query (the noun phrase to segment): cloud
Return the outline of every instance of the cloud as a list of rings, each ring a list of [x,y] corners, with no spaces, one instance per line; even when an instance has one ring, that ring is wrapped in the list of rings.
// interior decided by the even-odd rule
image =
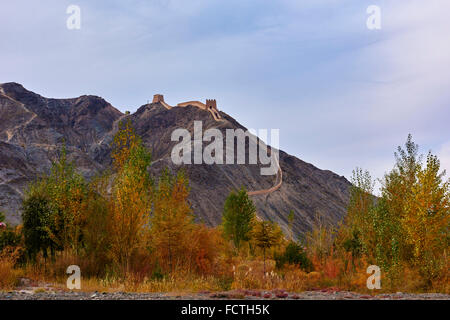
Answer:
[[[395,147],[404,143],[409,132],[424,150],[439,150],[448,143],[450,110],[450,43],[448,39],[450,2],[441,0],[377,1],[382,13],[382,29],[378,31],[367,30],[367,6],[374,4],[372,0],[251,0],[247,1],[193,0],[138,0],[98,2],[83,0],[77,1],[82,11],[82,28],[78,31],[66,30],[66,1],[46,0],[35,2],[18,0],[3,3],[0,13],[0,36],[2,40],[0,59],[3,63],[0,82],[17,81],[34,91],[50,97],[71,97],[87,94],[100,95],[122,110],[135,110],[157,92],[163,93],[170,104],[193,99],[217,98],[220,108],[249,128],[280,128],[280,148],[324,169],[329,169],[348,177],[356,165],[370,170],[375,177],[380,177],[393,166]]]

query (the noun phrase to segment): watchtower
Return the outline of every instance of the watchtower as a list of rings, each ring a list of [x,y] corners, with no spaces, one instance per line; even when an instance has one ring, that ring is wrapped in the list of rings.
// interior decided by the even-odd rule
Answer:
[[[164,96],[161,94],[155,94],[153,98],[152,104],[153,103],[164,102]]]
[[[217,104],[215,99],[206,99],[206,106],[207,110],[209,110],[213,109],[217,110]]]

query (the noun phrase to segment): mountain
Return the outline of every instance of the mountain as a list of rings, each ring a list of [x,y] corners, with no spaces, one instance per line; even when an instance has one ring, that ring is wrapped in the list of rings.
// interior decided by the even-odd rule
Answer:
[[[99,96],[85,96],[69,99],[50,99],[29,91],[17,83],[0,84],[0,210],[6,213],[8,221],[15,224],[20,223],[20,207],[22,195],[28,183],[49,170],[63,144],[65,143],[69,158],[84,176],[90,178],[111,166],[110,146],[120,121],[130,121],[144,143],[152,152],[152,164],[150,170],[157,175],[165,166],[173,170],[184,168],[189,177],[191,191],[189,199],[197,219],[213,226],[220,223],[225,198],[233,188],[246,187],[254,201],[259,218],[277,221],[287,231],[289,211],[293,209],[295,217],[293,227],[295,234],[301,234],[310,229],[319,213],[326,223],[336,224],[345,215],[350,184],[344,177],[327,170],[322,170],[280,150],[278,175],[264,176],[260,174],[261,164],[209,164],[175,165],[171,159],[172,148],[179,142],[171,142],[171,133],[178,128],[185,128],[193,135],[194,121],[202,121],[203,129],[219,129],[225,138],[227,129],[246,129],[230,116],[216,108],[214,100],[208,100],[206,105],[199,102],[188,102],[177,107],[169,107],[160,95],[156,96],[153,103],[141,106],[134,114],[123,114]]]

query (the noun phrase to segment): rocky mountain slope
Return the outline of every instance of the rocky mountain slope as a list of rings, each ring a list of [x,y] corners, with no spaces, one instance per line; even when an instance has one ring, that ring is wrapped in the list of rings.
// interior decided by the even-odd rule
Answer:
[[[110,144],[120,121],[130,121],[152,153],[152,170],[155,175],[166,166],[174,170],[180,169],[171,161],[170,154],[175,142],[171,142],[171,133],[177,128],[187,128],[192,134],[194,121],[202,121],[204,130],[211,128],[219,129],[225,135],[225,129],[245,128],[224,112],[220,112],[223,121],[215,121],[209,112],[193,106],[176,107],[169,110],[159,103],[143,105],[134,114],[125,115],[101,98],[94,96],[83,96],[71,99],[49,99],[29,91],[15,83],[0,84],[0,210],[5,211],[10,223],[19,223],[21,198],[28,183],[48,170],[64,142],[70,158],[82,174],[89,178],[110,166]],[[297,235],[310,229],[317,215],[321,215],[326,222],[335,223],[343,217],[349,196],[349,183],[345,178],[330,171],[320,169],[280,150],[280,166],[283,173],[283,183],[279,189],[269,194],[252,196],[260,218],[276,220],[286,231],[288,212],[293,209],[295,215],[294,231]],[[198,219],[212,226],[220,223],[224,201],[230,190],[244,185],[249,191],[267,189],[273,186],[277,177],[260,175],[261,164],[249,165],[228,164],[220,165],[183,165],[189,177],[191,190],[190,199],[194,212]]]

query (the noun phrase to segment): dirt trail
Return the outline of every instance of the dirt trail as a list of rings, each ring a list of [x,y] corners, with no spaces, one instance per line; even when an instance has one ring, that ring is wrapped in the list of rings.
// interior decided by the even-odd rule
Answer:
[[[277,190],[281,187],[283,180],[283,173],[278,161],[275,157],[274,159],[276,160],[278,167],[277,175],[275,180],[276,184],[272,187],[268,189],[259,190],[255,191],[249,191],[248,194],[249,196],[262,195],[266,195],[271,193]],[[277,182],[278,180],[278,183],[276,183]]]

